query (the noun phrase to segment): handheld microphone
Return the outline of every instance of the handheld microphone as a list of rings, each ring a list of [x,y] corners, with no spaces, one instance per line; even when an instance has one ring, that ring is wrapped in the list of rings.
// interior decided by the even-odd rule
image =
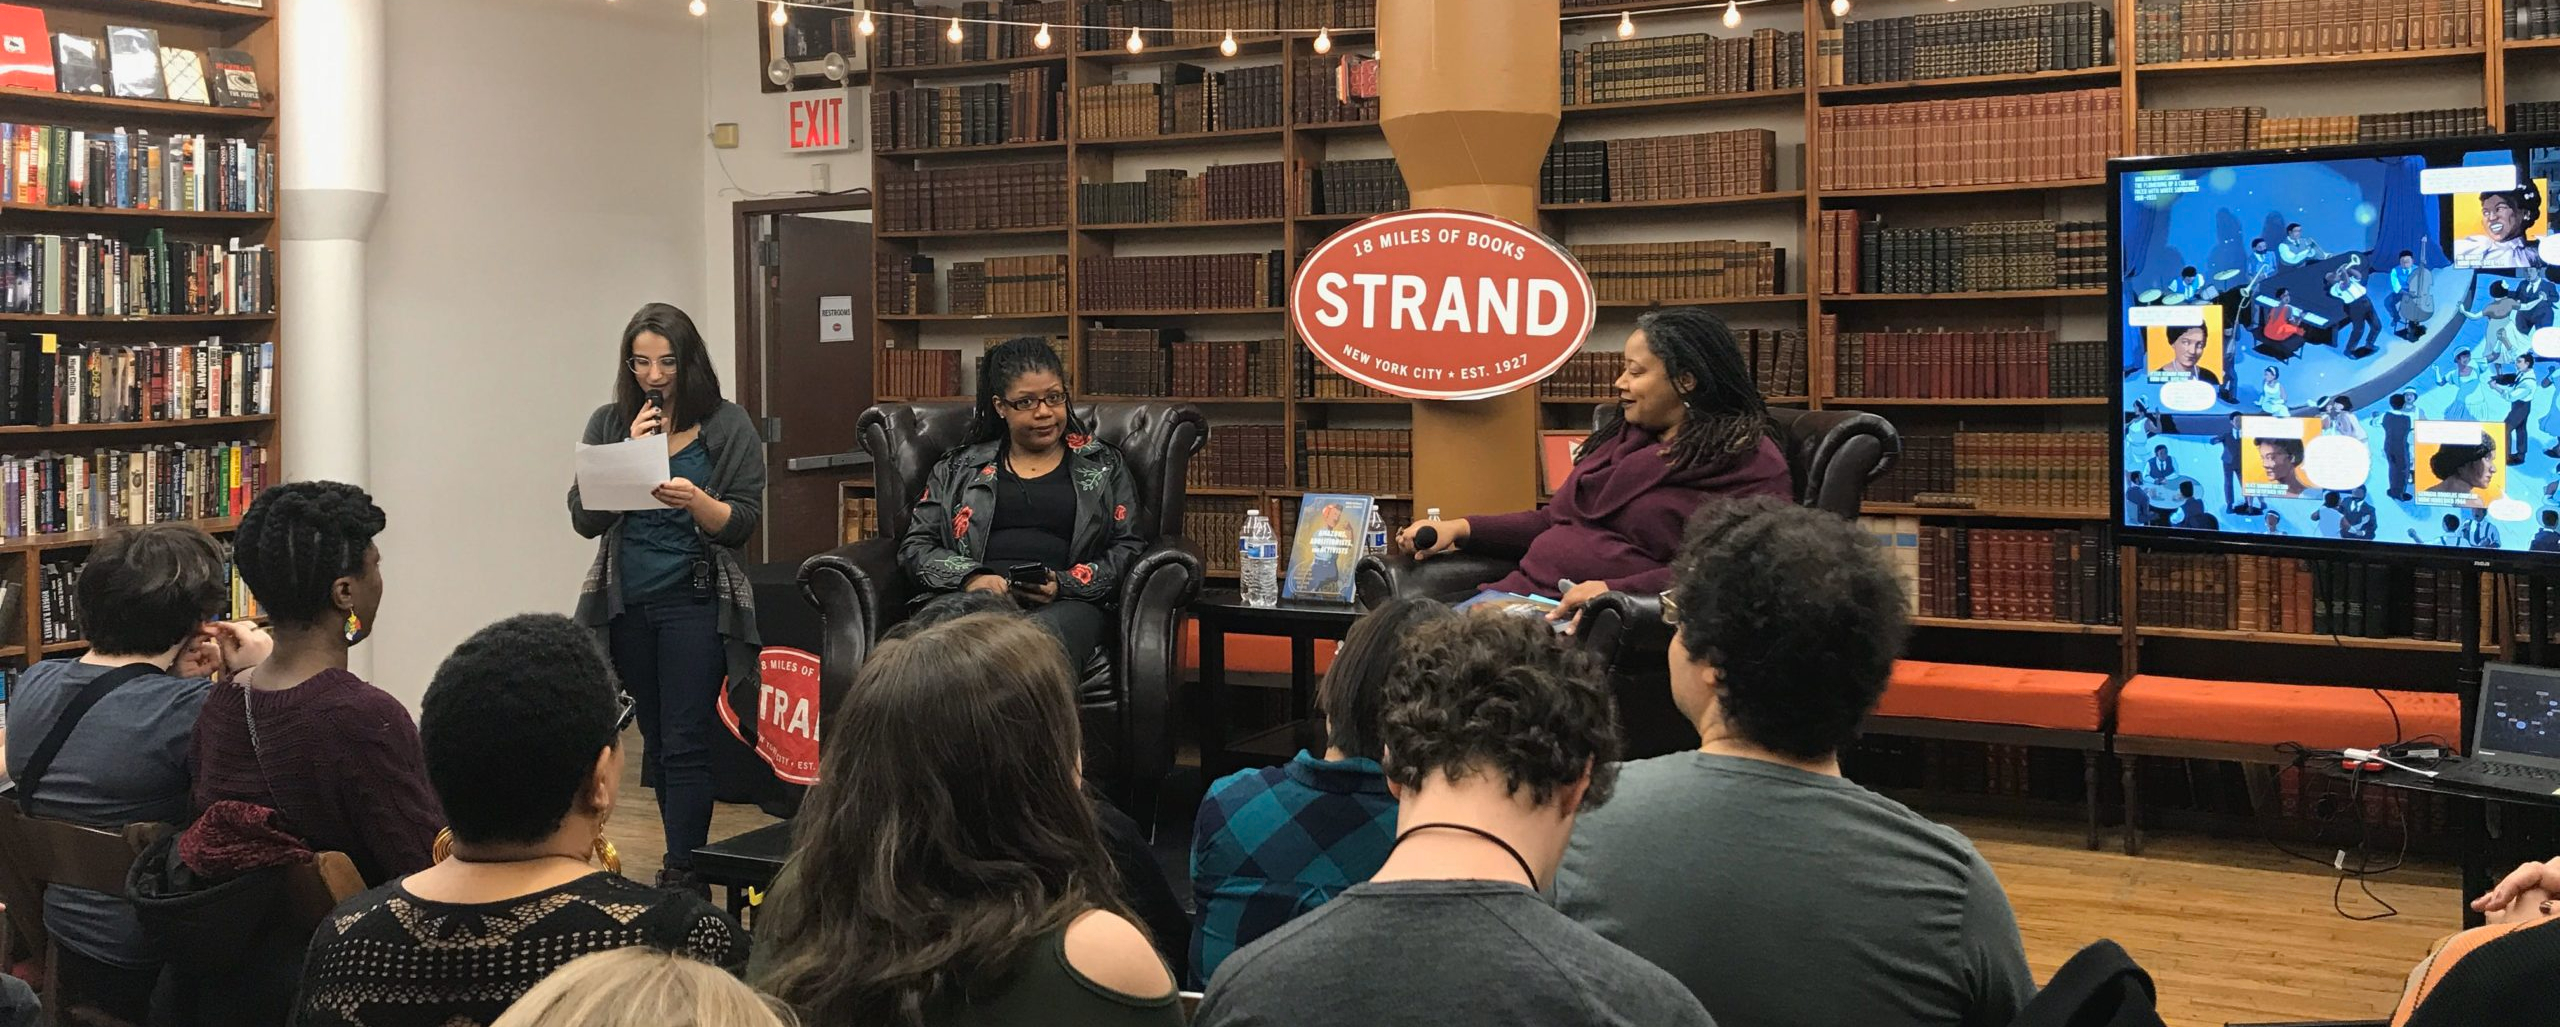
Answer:
[[[1436,528],[1426,525],[1416,529],[1413,540],[1413,549],[1417,552],[1428,552],[1436,545],[1437,535]]]
[[[645,396],[646,402],[652,407],[664,412],[664,397],[661,390],[652,389],[646,391]]]

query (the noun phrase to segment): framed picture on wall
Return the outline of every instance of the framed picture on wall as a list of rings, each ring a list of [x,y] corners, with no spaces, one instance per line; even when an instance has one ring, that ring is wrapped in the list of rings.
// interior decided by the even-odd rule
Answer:
[[[1552,495],[1557,492],[1570,473],[1579,454],[1581,444],[1589,433],[1581,430],[1550,430],[1540,432],[1539,453],[1542,483],[1541,489],[1542,495]]]

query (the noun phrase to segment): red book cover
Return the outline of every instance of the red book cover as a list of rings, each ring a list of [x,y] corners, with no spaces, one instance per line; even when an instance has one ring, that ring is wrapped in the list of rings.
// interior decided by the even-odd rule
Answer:
[[[57,88],[51,41],[44,12],[40,9],[0,3],[0,86],[26,88],[52,92]]]

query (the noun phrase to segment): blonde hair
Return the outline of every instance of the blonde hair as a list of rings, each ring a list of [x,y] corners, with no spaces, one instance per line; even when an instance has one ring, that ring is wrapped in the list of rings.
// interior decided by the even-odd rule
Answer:
[[[634,947],[585,955],[562,966],[519,998],[491,1027],[795,1027],[796,1021],[789,1012],[724,971],[692,959],[653,949]]]

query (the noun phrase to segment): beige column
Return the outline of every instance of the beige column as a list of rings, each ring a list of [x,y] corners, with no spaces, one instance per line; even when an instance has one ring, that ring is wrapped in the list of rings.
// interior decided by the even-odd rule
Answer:
[[[1558,54],[1560,47],[1559,0],[1389,0],[1378,4],[1382,125],[1417,208],[1455,208],[1499,216],[1534,228],[1539,224],[1537,173],[1559,123]],[[1414,403],[1413,471],[1416,515],[1435,506],[1451,517],[1528,509],[1536,501],[1536,434],[1539,424],[1534,388],[1488,401]]]

